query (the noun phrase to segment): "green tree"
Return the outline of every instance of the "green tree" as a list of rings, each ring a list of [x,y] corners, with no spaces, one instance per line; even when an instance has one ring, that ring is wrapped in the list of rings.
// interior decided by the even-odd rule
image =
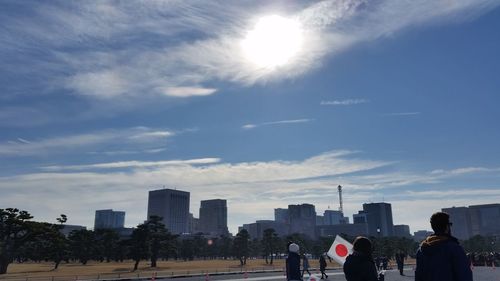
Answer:
[[[224,259],[226,259],[231,256],[231,251],[233,240],[227,236],[224,235],[219,237],[221,238],[217,240],[216,245],[216,246],[218,250],[218,255]]]
[[[96,240],[99,247],[99,254],[105,258],[108,263],[113,259],[116,259],[116,255],[119,241],[119,235],[116,230],[112,229],[96,229],[95,232]]]
[[[180,243],[181,244],[180,249],[180,254],[181,258],[185,261],[194,259],[195,247],[194,240],[192,239],[182,239]]]
[[[8,266],[11,263],[21,247],[36,235],[34,228],[34,223],[30,221],[33,217],[26,211],[21,211],[15,208],[8,208],[4,209],[0,209],[0,274],[6,274]]]
[[[148,226],[145,224],[139,224],[133,231],[131,237],[129,241],[130,251],[130,257],[135,261],[133,271],[137,271],[139,263],[142,259],[147,259],[149,255],[148,242],[147,244],[148,234]]]
[[[83,229],[80,230],[75,230],[71,232],[68,238],[72,255],[72,256],[80,261],[85,266],[89,260],[94,256],[96,248],[95,249],[96,241],[94,231]]]
[[[249,241],[250,239],[248,231],[246,229],[242,229],[236,236],[233,243],[233,252],[235,257],[239,259],[241,267],[242,266],[246,264],[247,257],[249,256]]]
[[[57,217],[58,224],[49,224],[45,226],[45,236],[48,243],[48,247],[46,252],[49,259],[54,262],[54,271],[59,267],[60,262],[66,258],[68,253],[68,241],[66,237],[61,232],[67,220],[67,216],[62,213],[58,219]]]
[[[277,234],[273,228],[268,228],[270,229],[265,229],[263,233],[262,244],[263,254],[265,257],[266,264],[273,264],[273,258],[277,251],[277,247],[279,242],[278,240],[279,238]],[[268,261],[268,257],[270,257],[270,262]]]
[[[174,238],[167,230],[165,226],[162,222],[162,218],[157,216],[151,216],[149,220],[146,222],[148,234],[147,232],[147,242],[150,254],[151,267],[157,267],[157,262],[159,255],[160,251],[164,248],[168,246],[169,242]]]

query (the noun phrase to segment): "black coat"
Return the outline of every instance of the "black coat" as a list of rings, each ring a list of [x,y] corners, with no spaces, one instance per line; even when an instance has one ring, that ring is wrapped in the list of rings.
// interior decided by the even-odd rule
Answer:
[[[415,277],[415,281],[472,281],[473,279],[472,273],[469,262],[463,249],[459,244],[457,239],[448,235],[431,235],[424,240],[417,252]]]
[[[343,266],[343,270],[347,281],[378,281],[378,276],[374,261],[370,256],[366,255],[356,252],[348,256]]]
[[[302,280],[301,276],[300,265],[300,257],[297,253],[291,252],[290,252],[286,260],[286,270],[287,280]]]

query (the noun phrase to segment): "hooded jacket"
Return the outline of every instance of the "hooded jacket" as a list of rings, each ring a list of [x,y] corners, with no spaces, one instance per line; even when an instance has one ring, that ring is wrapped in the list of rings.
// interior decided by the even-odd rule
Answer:
[[[355,251],[355,252],[347,257],[345,262],[343,266],[343,270],[347,281],[377,281],[378,279],[377,268],[376,270],[375,264],[371,256],[364,254]]]
[[[425,239],[421,244],[417,254],[416,262],[415,281],[472,281],[473,279],[470,264],[463,249],[459,244],[457,239],[449,235],[443,234],[433,234]]]

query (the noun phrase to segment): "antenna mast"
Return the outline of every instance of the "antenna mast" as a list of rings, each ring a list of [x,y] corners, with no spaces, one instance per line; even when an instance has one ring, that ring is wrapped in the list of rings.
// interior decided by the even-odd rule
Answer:
[[[343,215],[343,207],[342,192],[342,186],[340,185],[338,185],[339,201],[340,207],[339,205],[339,210]]]

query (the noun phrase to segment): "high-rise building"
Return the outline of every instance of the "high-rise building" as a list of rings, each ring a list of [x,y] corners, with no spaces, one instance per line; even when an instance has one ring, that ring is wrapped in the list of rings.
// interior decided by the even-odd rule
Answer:
[[[366,236],[368,233],[368,228],[366,223],[362,223],[354,224],[342,223],[344,224],[324,225],[316,226],[316,232],[319,237],[327,237],[325,236],[335,237],[336,235],[345,234],[352,236]]]
[[[363,223],[367,223],[367,217],[365,212],[363,211],[358,211],[358,214],[353,214],[353,222],[354,224]]]
[[[249,234],[251,239],[261,239],[263,238],[263,234],[266,229],[274,229],[276,234],[279,236],[284,236],[288,234],[288,226],[282,223],[271,220],[259,220],[254,223],[246,224],[245,224],[241,227],[239,227],[239,230],[243,229],[247,230]]]
[[[425,230],[419,230],[415,232],[414,233],[414,241],[419,242],[419,243],[424,240],[430,235],[434,233],[433,232]]]
[[[393,236],[393,228],[394,230],[391,204],[382,202],[380,203],[367,203],[363,204],[363,212],[366,216],[368,225],[368,235],[376,237],[382,237]]]
[[[325,210],[324,213],[324,224],[326,225],[345,224],[349,223],[349,218],[344,216],[343,212],[335,210]]]
[[[443,208],[442,211],[448,213],[450,216],[450,220],[453,224],[452,229],[452,235],[459,239],[465,240],[471,238],[471,219],[468,207],[453,207],[451,208]]]
[[[288,209],[280,208],[276,208],[275,210],[274,208],[274,213],[275,221],[281,223],[285,224],[289,224],[289,218]]]
[[[199,218],[195,218],[192,213],[189,213],[188,222],[188,230],[187,232],[192,234],[196,234],[196,233],[200,232],[199,223]]]
[[[475,205],[467,207],[461,207],[443,208],[442,211],[448,213],[450,216],[450,220],[453,224],[451,229],[452,235],[460,239],[465,240],[477,235],[488,236],[500,236],[500,204],[486,204],[482,205]]]
[[[123,211],[114,211],[111,209],[107,209],[105,210],[96,210],[95,212],[95,216],[94,229],[112,229],[123,228],[124,226],[125,216],[125,212]]]
[[[316,237],[316,230],[315,232],[316,224],[316,215],[315,206],[310,204],[303,204],[299,205],[288,205],[288,211],[290,227],[290,233],[299,233],[304,234],[308,236],[313,239]]]
[[[394,236],[399,237],[404,237],[409,238],[411,237],[409,225],[405,225],[401,224],[403,225],[394,225]]]
[[[170,189],[161,189],[159,190],[149,191],[148,204],[148,213],[147,211],[148,220],[152,215],[162,217],[162,221],[171,233],[176,234],[187,233],[189,230],[189,221],[188,223],[189,216],[190,194],[191,193],[183,191]]]
[[[500,204],[484,204],[482,205],[475,205],[469,206],[470,217],[471,223],[471,235],[494,236],[500,236]]]
[[[201,201],[199,213],[199,226],[201,231],[208,234],[217,235],[228,235],[229,231],[227,225],[227,201],[222,199],[214,199],[212,200],[205,200]]]

